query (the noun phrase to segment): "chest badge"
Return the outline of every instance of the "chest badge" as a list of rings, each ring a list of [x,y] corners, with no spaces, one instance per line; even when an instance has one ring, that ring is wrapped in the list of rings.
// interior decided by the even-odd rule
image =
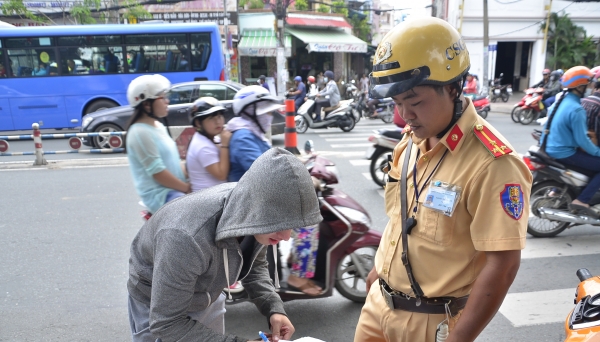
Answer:
[[[516,220],[518,220],[522,217],[524,204],[524,198],[522,190],[520,184],[505,184],[505,188],[500,194],[500,198],[501,204],[503,208],[507,215]]]

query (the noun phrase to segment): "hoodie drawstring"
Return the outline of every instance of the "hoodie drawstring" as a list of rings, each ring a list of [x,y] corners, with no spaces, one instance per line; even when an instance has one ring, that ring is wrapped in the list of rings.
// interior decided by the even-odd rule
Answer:
[[[228,257],[227,253],[227,249],[223,249],[224,264],[226,276],[227,284],[228,299],[231,300],[232,300],[232,298],[229,286],[230,286],[229,276]]]
[[[280,287],[278,272],[278,263],[277,249],[278,244],[272,245],[273,247],[274,260],[275,268],[274,272],[275,278],[275,288],[277,289],[281,288]]]

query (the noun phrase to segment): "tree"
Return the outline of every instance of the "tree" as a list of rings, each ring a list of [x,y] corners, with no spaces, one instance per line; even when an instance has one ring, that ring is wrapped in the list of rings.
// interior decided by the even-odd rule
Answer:
[[[593,37],[588,37],[584,28],[574,24],[567,14],[563,12],[562,14],[554,13],[550,15],[547,44],[547,62],[554,70],[559,68],[565,70],[577,65],[582,65],[593,66],[598,59],[596,45],[592,39]],[[540,27],[540,31],[544,31],[546,27],[545,20]]]
[[[141,5],[138,1],[134,0],[125,0],[125,10],[123,14],[122,13],[122,18],[128,19],[131,23],[131,19],[135,18],[136,20],[141,19],[151,19],[152,17],[151,13],[148,12],[145,7]]]
[[[295,3],[295,9],[298,11],[303,11],[308,10],[308,2],[305,0],[296,0]]]
[[[338,13],[343,15],[346,17],[348,17],[348,9],[344,1],[333,1],[332,4],[331,9],[333,13]]]
[[[354,34],[356,36],[362,40],[368,42],[370,41],[369,36],[371,29],[366,18],[361,20],[358,16],[353,16],[349,18],[350,24],[352,25]]]
[[[30,20],[42,23],[49,22],[53,23],[51,19],[44,15],[43,13],[35,14],[26,7],[22,0],[9,0],[5,1],[0,6],[0,11],[3,15],[8,16],[17,16],[22,19],[26,18]]]
[[[92,7],[98,10],[101,4],[101,0],[83,0],[83,2],[77,3],[71,8],[70,13],[71,17],[75,20],[75,24],[93,24],[97,21],[92,17],[92,13],[91,11]]]
[[[240,0],[239,2],[239,6],[242,7],[243,7],[247,4],[249,4],[249,9],[260,9],[264,8],[264,5],[263,0]]]
[[[319,6],[317,10],[318,12],[323,13],[329,13],[330,11],[330,6],[326,5],[319,5]]]

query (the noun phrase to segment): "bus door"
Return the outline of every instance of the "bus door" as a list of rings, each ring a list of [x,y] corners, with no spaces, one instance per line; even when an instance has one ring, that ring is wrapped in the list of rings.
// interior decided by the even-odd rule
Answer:
[[[18,130],[31,129],[33,123],[38,123],[41,129],[48,128],[64,128],[73,126],[67,122],[66,110],[63,96],[32,96],[25,98],[12,98],[9,100],[14,124],[14,129]]]

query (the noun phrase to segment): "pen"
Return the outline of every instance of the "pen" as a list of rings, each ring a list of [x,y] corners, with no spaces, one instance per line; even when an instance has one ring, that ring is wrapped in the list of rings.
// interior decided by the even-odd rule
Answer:
[[[268,339],[265,334],[261,331],[258,332],[260,333],[258,333],[260,337],[261,337],[264,342],[268,342]]]

